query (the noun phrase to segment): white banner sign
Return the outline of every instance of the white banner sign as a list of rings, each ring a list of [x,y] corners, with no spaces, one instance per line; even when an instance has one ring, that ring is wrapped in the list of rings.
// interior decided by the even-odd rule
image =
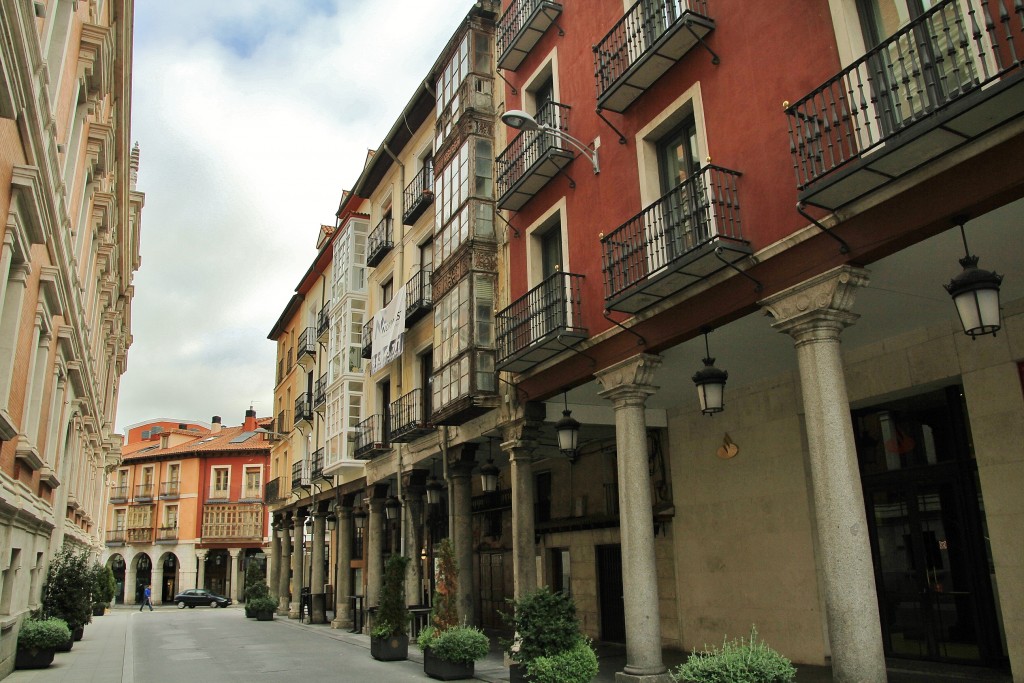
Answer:
[[[406,309],[406,287],[402,286],[389,304],[374,315],[372,341],[371,372],[375,373],[400,356],[403,350],[404,340]]]

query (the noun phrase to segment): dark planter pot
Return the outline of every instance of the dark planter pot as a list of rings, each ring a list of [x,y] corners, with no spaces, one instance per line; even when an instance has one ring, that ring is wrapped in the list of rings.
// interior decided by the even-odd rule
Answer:
[[[76,627],[72,630],[72,636],[74,641],[80,641],[84,636],[84,625]]]
[[[59,646],[55,648],[56,652],[70,652],[73,646],[74,642],[74,638],[70,637],[64,645]]]
[[[371,656],[380,661],[395,661],[406,660],[408,656],[408,635],[396,635],[385,638],[379,638],[371,636]]]
[[[270,621],[274,619],[274,612],[271,610],[267,611],[254,612],[254,615],[257,621]]]
[[[247,604],[244,609],[245,613],[245,617],[249,618],[253,618],[257,617],[257,613],[251,609]]]
[[[38,669],[48,667],[53,661],[55,654],[55,649],[47,649],[31,650],[17,649],[15,665],[17,669]]]
[[[101,604],[94,604],[93,609],[92,615],[96,617],[104,616],[105,612],[105,605]]]
[[[510,672],[510,683],[528,683],[529,680],[526,674],[525,666],[521,664],[513,662],[511,663],[509,668]]]
[[[424,673],[430,677],[439,680],[445,681],[467,679],[474,678],[475,663],[466,664],[449,662],[434,656],[429,648],[424,651]]]

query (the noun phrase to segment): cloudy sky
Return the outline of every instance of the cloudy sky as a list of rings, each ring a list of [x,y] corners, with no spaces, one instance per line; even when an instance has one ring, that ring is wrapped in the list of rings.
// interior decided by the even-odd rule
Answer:
[[[239,424],[250,402],[261,416],[271,413],[276,348],[266,337],[312,259],[320,224],[332,224],[341,193],[356,182],[368,148],[376,149],[461,19],[472,6],[472,0],[238,0],[154,2],[136,2],[132,134],[142,150],[138,189],[146,194],[141,233],[142,265],[135,279],[136,292],[132,312],[133,343],[121,387],[116,428],[155,417],[202,420],[221,414],[226,424]]]

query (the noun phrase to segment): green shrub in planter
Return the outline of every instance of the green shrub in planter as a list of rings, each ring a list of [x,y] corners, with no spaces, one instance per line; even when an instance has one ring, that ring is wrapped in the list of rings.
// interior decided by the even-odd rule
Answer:
[[[247,609],[251,610],[257,618],[261,614],[273,614],[278,606],[278,602],[269,596],[261,596],[250,599],[246,604]]]
[[[408,632],[409,614],[405,599],[405,577],[410,558],[398,555],[391,555],[385,565],[374,627],[371,631],[371,637],[386,638],[392,636],[405,636]]]
[[[674,680],[686,683],[791,683],[795,680],[796,670],[788,659],[758,639],[756,628],[752,628],[749,639],[725,640],[721,648],[713,648],[693,653],[685,663],[671,673]]]
[[[66,621],[56,617],[45,619],[26,619],[23,623],[19,632],[17,643],[18,649],[27,650],[51,650],[67,643],[71,637],[71,632]]]
[[[573,649],[577,644],[580,634],[578,621],[575,615],[575,605],[568,596],[561,592],[553,593],[545,586],[514,601],[509,601],[513,608],[512,614],[502,614],[515,636],[513,640],[503,640],[502,643],[513,662],[524,663],[540,657],[550,656]]]
[[[66,548],[56,553],[49,566],[42,596],[42,614],[48,617],[58,617],[64,620],[73,631],[90,623],[92,618],[94,578],[87,551],[75,552]]]
[[[489,651],[489,638],[480,630],[470,626],[458,626],[440,631],[431,626],[422,630],[417,641],[421,649],[430,649],[434,656],[448,662],[463,664],[470,664],[486,656]]]
[[[589,683],[598,673],[598,660],[595,652],[586,638],[580,636],[572,648],[549,656],[540,656],[528,661],[525,665],[527,675],[532,683]]]

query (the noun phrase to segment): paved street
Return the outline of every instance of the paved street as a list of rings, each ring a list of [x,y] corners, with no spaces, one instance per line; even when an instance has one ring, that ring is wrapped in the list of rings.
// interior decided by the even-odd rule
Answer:
[[[369,637],[281,618],[266,623],[244,618],[242,608],[214,609],[203,607],[181,610],[168,606],[140,612],[136,608],[118,607],[87,626],[84,639],[75,644],[71,652],[58,654],[50,668],[36,671],[16,671],[6,680],[12,683],[162,683],[170,682],[237,683],[322,680],[325,674],[338,683],[426,681],[419,649],[411,645],[409,661],[382,663],[369,657]],[[890,662],[888,683],[1009,683],[1009,676],[995,672],[947,665],[913,666],[907,662]],[[491,654],[476,665],[477,679],[494,683],[509,680],[499,649],[493,644]],[[611,682],[624,664],[624,654],[620,647],[601,645],[598,649],[602,669],[595,683]],[[797,683],[832,683],[828,668],[798,666]],[[665,663],[672,666],[682,662],[682,653],[665,651]]]

